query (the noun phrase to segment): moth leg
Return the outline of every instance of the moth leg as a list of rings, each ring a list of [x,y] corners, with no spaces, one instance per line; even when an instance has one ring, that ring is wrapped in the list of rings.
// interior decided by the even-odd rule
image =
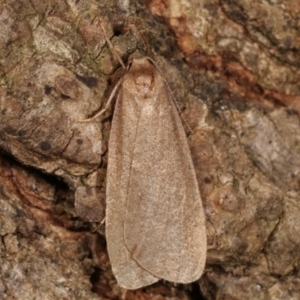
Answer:
[[[121,289],[121,298],[122,300],[126,300],[127,292],[129,290],[122,288]]]
[[[105,216],[100,223],[101,224],[99,224],[93,228],[92,232],[97,232],[99,229],[100,228],[104,225],[105,221]]]
[[[104,217],[100,223],[100,226],[102,226],[105,222],[106,217]]]

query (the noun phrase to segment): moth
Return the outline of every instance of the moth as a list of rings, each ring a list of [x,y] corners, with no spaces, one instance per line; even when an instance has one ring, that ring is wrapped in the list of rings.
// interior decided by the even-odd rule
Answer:
[[[205,219],[195,171],[185,133],[170,88],[152,58],[145,57],[131,60],[127,68],[127,72],[116,85],[106,105],[111,104],[112,98],[116,99],[109,139],[106,197],[106,236],[108,252],[114,274],[120,286],[127,289],[135,289],[149,285],[161,279],[177,283],[189,283],[199,279],[203,272],[206,259],[206,236]]]

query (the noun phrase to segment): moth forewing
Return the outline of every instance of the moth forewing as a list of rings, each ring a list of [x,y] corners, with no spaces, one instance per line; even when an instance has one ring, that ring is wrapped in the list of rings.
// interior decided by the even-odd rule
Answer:
[[[171,93],[161,73],[152,60],[148,58],[134,59],[127,72],[121,80],[114,112],[109,144],[106,199],[107,203],[106,214],[106,235],[109,255],[114,273],[120,285],[129,289],[133,289],[150,284],[162,278],[173,282],[186,283],[197,280],[203,272],[206,256],[206,237],[205,220],[196,177],[185,133]]]

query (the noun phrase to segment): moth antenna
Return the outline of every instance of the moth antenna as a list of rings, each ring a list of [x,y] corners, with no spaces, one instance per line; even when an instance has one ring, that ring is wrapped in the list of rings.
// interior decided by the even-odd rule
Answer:
[[[192,135],[194,133],[192,129],[188,123],[184,118],[181,118],[185,124],[188,128],[188,129]],[[181,111],[180,114],[181,116]]]
[[[112,100],[113,100],[116,93],[122,81],[122,78],[121,78],[116,85],[112,91],[107,102],[106,103],[103,109],[102,109],[95,115],[90,118],[81,120],[77,120],[76,122],[85,123],[85,122],[89,122],[95,119],[100,116],[108,109],[111,104]]]
[[[107,35],[107,32],[104,26],[103,25],[103,24],[100,20],[100,25],[106,41],[110,49],[116,58],[124,69],[126,69],[126,66],[123,61],[120,55],[116,50],[114,46],[112,44],[110,40]]]
[[[126,26],[130,31],[131,29],[133,33],[136,37],[136,38],[140,39],[144,42],[146,49],[146,56],[151,57],[152,52],[151,49],[150,45],[148,41],[138,28],[134,24],[130,24]]]

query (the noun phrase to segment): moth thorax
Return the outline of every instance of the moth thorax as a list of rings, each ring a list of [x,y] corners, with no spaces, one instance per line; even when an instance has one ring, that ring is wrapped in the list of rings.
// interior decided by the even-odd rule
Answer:
[[[143,70],[143,72],[135,72],[134,76],[134,80],[136,88],[137,88],[138,92],[142,93],[147,94],[153,90],[154,80],[154,75],[151,70]]]

